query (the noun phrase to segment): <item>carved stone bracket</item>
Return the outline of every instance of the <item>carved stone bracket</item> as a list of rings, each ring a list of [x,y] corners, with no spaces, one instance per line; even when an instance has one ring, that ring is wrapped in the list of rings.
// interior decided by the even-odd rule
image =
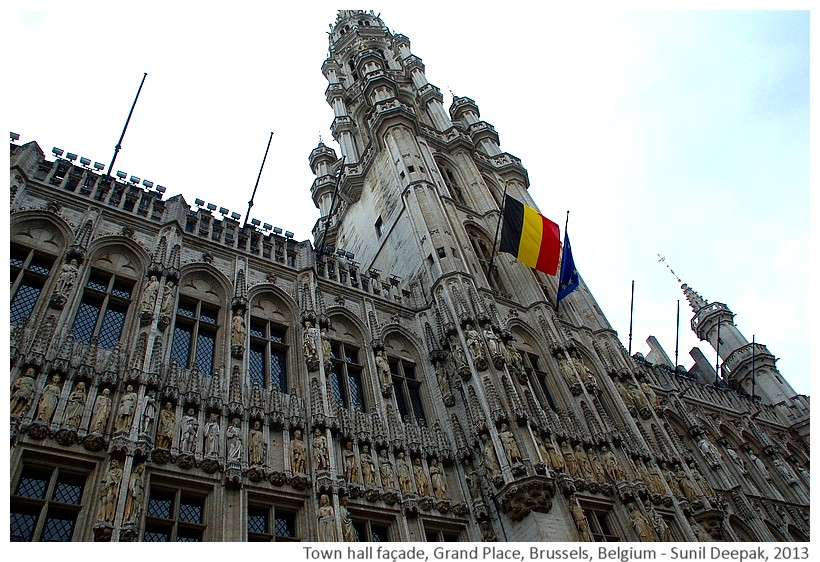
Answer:
[[[552,500],[555,490],[554,481],[548,477],[535,475],[524,480],[519,480],[507,486],[499,492],[498,497],[500,509],[516,522],[521,520],[532,512],[548,513],[552,506]]]

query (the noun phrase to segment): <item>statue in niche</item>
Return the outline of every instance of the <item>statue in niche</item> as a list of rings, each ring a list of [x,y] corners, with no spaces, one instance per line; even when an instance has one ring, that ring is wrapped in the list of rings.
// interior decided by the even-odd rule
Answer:
[[[446,476],[445,475],[442,467],[438,463],[436,458],[431,459],[429,468],[432,484],[433,494],[436,499],[441,500],[445,500],[447,496]]]
[[[320,338],[322,349],[323,359],[326,364],[330,363],[331,359],[333,356],[331,343],[327,334],[327,330],[323,327],[320,331]]]
[[[145,286],[141,303],[141,307],[142,313],[152,314],[156,304],[159,283],[155,275],[151,275]]]
[[[437,381],[443,396],[445,400],[445,404],[452,405],[452,388],[448,377],[446,361],[438,356],[434,361],[434,367]]]
[[[666,490],[663,484],[663,480],[658,472],[660,469],[651,459],[647,465],[649,478],[653,486],[657,493],[662,495],[666,493]]]
[[[11,390],[10,413],[13,416],[23,415],[27,410],[35,393],[35,378],[36,374],[34,369],[29,366],[24,373],[17,378]]]
[[[246,324],[240,309],[236,309],[232,318],[232,323],[231,342],[232,346],[239,346],[241,347],[245,345],[246,333]]]
[[[221,429],[219,422],[219,417],[217,413],[211,413],[209,419],[204,428],[204,436],[203,451],[205,456],[219,456],[220,452]]]
[[[702,494],[712,498],[716,497],[716,493],[709,482],[701,472],[694,461],[690,461],[689,466],[695,483],[702,493]]]
[[[480,526],[482,533],[482,542],[497,542],[497,537],[492,528],[488,519],[481,522]]]
[[[314,431],[313,444],[312,443],[314,464],[315,464],[317,470],[329,470],[329,460],[327,440],[320,429],[316,428]]]
[[[582,477],[580,467],[578,461],[569,444],[566,440],[561,442],[561,451],[568,474],[574,479],[578,479]]]
[[[764,478],[767,481],[771,482],[772,478],[763,460],[754,453],[753,451],[749,450],[748,453],[753,465]]]
[[[515,347],[512,340],[509,340],[505,345],[509,359],[509,363],[512,367],[514,372],[513,374],[517,374],[523,372],[523,362],[522,357],[520,353]]]
[[[87,397],[85,382],[79,381],[69,396],[63,419],[63,424],[69,428],[76,429],[79,427],[82,417]]]
[[[506,423],[501,423],[500,430],[498,435],[506,455],[508,462],[512,465],[521,462],[522,458],[519,447],[511,430],[509,430]]]
[[[644,505],[652,525],[655,531],[662,542],[673,542],[673,539],[671,531],[667,523],[650,502],[645,501]]]
[[[453,362],[456,371],[467,364],[465,353],[458,338],[454,333],[449,336],[449,344]]]
[[[573,493],[569,498],[569,508],[579,536],[579,541],[584,542],[593,542],[593,540],[588,521],[585,514],[578,501],[576,496]]]
[[[383,488],[388,491],[396,491],[396,486],[395,477],[393,467],[389,457],[387,448],[382,448],[379,453],[379,472]]]
[[[173,406],[171,402],[165,402],[164,406],[159,415],[159,419],[156,438],[156,449],[171,449],[175,423],[175,414],[173,410]]]
[[[742,475],[746,476],[748,473],[745,462],[738,454],[730,445],[726,445],[726,451],[727,455],[733,462],[741,473]]]
[[[146,393],[143,399],[143,408],[140,429],[140,433],[146,435],[150,435],[154,418],[155,418],[157,409],[156,402],[153,391],[151,391]]]
[[[575,448],[574,453],[578,464],[581,477],[589,481],[595,481],[595,475],[588,457],[579,443]]]
[[[559,370],[568,386],[572,387],[574,385],[579,381],[569,361],[563,356],[558,356],[559,366]]]
[[[546,458],[547,458],[551,469],[555,471],[563,471],[565,467],[564,461],[562,455],[555,446],[551,438],[547,437],[543,442],[546,453]]]
[[[197,439],[199,427],[199,423],[193,408],[189,408],[186,415],[183,416],[181,424],[180,452],[185,453],[192,454],[196,452]]]
[[[321,542],[337,542],[335,511],[327,494],[322,494],[320,498],[318,514],[318,537]]]
[[[636,407],[640,410],[649,409],[649,403],[646,397],[642,391],[637,387],[631,384],[630,383],[628,390]]]
[[[240,418],[234,418],[226,430],[227,450],[227,460],[230,462],[236,462],[238,463],[242,461],[242,456],[243,444],[241,435]]]
[[[483,498],[481,488],[480,477],[474,468],[471,462],[467,461],[465,465],[467,487],[472,501],[476,502],[483,501]]]
[[[579,376],[584,377],[586,381],[595,381],[595,378],[590,369],[586,365],[582,359],[581,360],[580,353],[576,350],[571,351],[571,358],[576,370],[579,374]]]
[[[291,469],[294,473],[301,474],[307,474],[307,459],[306,446],[302,438],[302,431],[299,429],[295,429],[290,444],[290,449]]]
[[[379,379],[382,385],[385,386],[392,384],[392,377],[388,360],[387,359],[383,350],[380,350],[376,352],[375,360]]]
[[[399,451],[396,462],[396,469],[399,481],[399,488],[403,494],[408,494],[412,493],[412,486],[410,476],[410,469],[405,459],[405,455],[403,451]]]
[[[675,472],[675,477],[678,481],[681,490],[688,501],[695,502],[700,495],[693,484],[689,479],[681,466],[678,466]]]
[[[361,447],[360,457],[363,481],[365,486],[376,486],[375,475],[375,466],[370,451],[369,446],[365,444]]]
[[[491,357],[495,357],[501,354],[501,349],[499,339],[492,328],[491,324],[488,323],[484,325],[484,329],[483,333],[485,341],[490,352]]]
[[[617,391],[627,408],[634,406],[634,401],[632,396],[622,383],[616,379],[613,379],[613,383]]]
[[[360,473],[354,449],[354,445],[353,441],[346,441],[342,454],[343,458],[343,465],[345,480],[350,484],[356,484],[361,483]]]
[[[669,487],[673,496],[678,497],[683,497],[684,494],[680,486],[676,475],[665,461],[662,465],[662,469],[666,478]]]
[[[637,505],[635,502],[628,504],[628,510],[630,517],[632,526],[636,534],[641,542],[651,542],[655,540],[652,529],[648,521],[639,510]]]
[[[721,463],[721,456],[717,448],[705,437],[701,437],[698,443],[698,447],[709,465],[713,468],[718,467]]]
[[[134,391],[133,386],[129,384],[126,388],[126,392],[120,399],[117,417],[115,424],[115,431],[122,432],[129,433],[137,405],[137,395]]]
[[[342,496],[340,499],[340,509],[343,540],[346,542],[358,542],[358,534],[355,529],[352,518],[347,508],[349,501],[348,496]]]
[[[63,265],[59,274],[56,287],[54,293],[55,297],[62,297],[63,299],[67,299],[71,292],[78,275],[78,262],[76,259],[72,259]]]
[[[772,462],[779,474],[781,475],[788,485],[793,485],[797,483],[794,474],[790,471],[788,467],[778,456],[772,457]]]
[[[108,472],[103,477],[100,495],[100,504],[97,516],[97,520],[113,523],[116,511],[118,495],[123,474],[118,462],[115,458],[110,461]]]
[[[482,454],[484,468],[487,473],[489,479],[492,480],[501,475],[501,470],[495,450],[494,446],[488,433],[481,433],[481,440],[483,445]]]
[[[307,320],[305,323],[305,328],[303,334],[303,351],[306,360],[315,359],[319,356],[316,347],[314,339],[311,333],[312,324]]]
[[[166,281],[165,288],[163,295],[161,305],[161,316],[171,316],[173,312],[175,294],[173,281]]]
[[[50,423],[58,403],[62,389],[60,375],[54,374],[51,378],[51,382],[45,386],[38,405],[36,420],[45,423]]]
[[[144,480],[143,476],[145,468],[145,464],[140,464],[133,469],[129,481],[123,520],[124,525],[135,524],[138,522],[144,498]]]
[[[267,450],[267,443],[265,443],[263,434],[260,423],[258,420],[254,421],[252,429],[248,433],[248,461],[250,465],[264,465],[266,460]]]
[[[615,455],[605,444],[602,448],[602,459],[604,467],[609,477],[615,482],[620,482],[626,479],[626,476]]]
[[[602,484],[607,482],[607,474],[604,468],[600,459],[595,450],[591,446],[587,450],[587,455],[591,464],[592,470],[595,475],[595,479]]]
[[[478,331],[476,331],[472,324],[468,323],[465,326],[465,336],[470,353],[474,361],[479,359],[483,359],[484,355]]]
[[[641,389],[648,400],[653,409],[657,409],[659,407],[660,403],[657,395],[647,382],[643,381],[640,385]]]
[[[101,392],[96,398],[92,410],[92,415],[89,427],[90,433],[96,433],[100,434],[104,431],[111,409],[110,388],[103,388]]]
[[[429,484],[426,473],[422,464],[420,457],[416,457],[413,462],[413,472],[417,490],[419,495],[424,496],[429,496]]]

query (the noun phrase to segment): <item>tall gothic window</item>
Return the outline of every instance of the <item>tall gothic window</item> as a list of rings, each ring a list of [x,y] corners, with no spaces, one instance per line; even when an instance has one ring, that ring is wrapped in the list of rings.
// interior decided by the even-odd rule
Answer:
[[[542,407],[548,407],[554,411],[557,409],[548,385],[548,375],[542,364],[541,359],[538,355],[519,350],[521,356],[524,369],[533,385]]]
[[[417,422],[427,422],[420,391],[421,383],[416,377],[416,368],[413,363],[404,359],[388,358],[398,408],[403,419],[408,418]]]
[[[253,504],[248,507],[247,524],[248,542],[272,542],[299,541],[296,528],[296,513],[290,509],[280,507],[275,505]]]
[[[143,542],[201,542],[206,528],[204,514],[205,498],[200,495],[188,493],[184,490],[174,489],[160,489],[152,487],[149,496],[145,518],[145,531],[143,537]]]
[[[364,392],[362,384],[362,367],[359,357],[359,350],[353,344],[332,340],[331,345],[332,351],[330,381],[332,396],[337,404],[346,408],[359,408],[363,411],[366,411]]]
[[[497,269],[497,261],[494,265],[493,270],[488,273],[492,255],[492,244],[488,242],[483,234],[472,228],[468,228],[467,233],[469,238],[483,275],[487,278],[488,283],[492,289],[502,292],[506,292],[501,282]]]
[[[446,187],[453,198],[457,203],[464,205],[466,203],[463,190],[459,184],[453,171],[446,165],[439,164],[443,179]]]
[[[88,342],[96,336],[100,348],[113,348],[120,339],[130,305],[134,285],[134,281],[100,270],[92,270],[85,285],[81,302],[74,320],[73,331],[77,341]]]
[[[203,373],[212,373],[215,360],[216,341],[218,328],[219,307],[181,294],[179,301],[171,346],[171,358],[176,359],[178,364],[185,368],[192,368],[195,362],[199,371]]]
[[[21,475],[14,488],[11,498],[11,524],[10,541],[15,542],[20,541],[67,542],[72,540],[78,515],[81,509],[87,474],[82,474],[74,470],[61,467],[24,466]]]
[[[283,393],[287,393],[288,389],[287,371],[287,361],[286,328],[261,318],[251,317],[249,361],[248,368],[251,385],[258,384],[260,388],[273,388]]]
[[[10,264],[11,268],[10,279],[11,291],[10,320],[12,324],[21,319],[30,317],[54,264],[54,258],[43,255],[35,251],[12,245],[10,253]]]

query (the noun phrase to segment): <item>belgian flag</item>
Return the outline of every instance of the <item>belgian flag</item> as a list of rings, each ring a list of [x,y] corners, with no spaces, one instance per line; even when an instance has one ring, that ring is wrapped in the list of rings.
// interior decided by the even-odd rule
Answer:
[[[520,261],[530,267],[549,275],[556,275],[558,269],[560,249],[560,234],[558,225],[540,214],[534,209],[505,194],[500,251],[512,254]]]

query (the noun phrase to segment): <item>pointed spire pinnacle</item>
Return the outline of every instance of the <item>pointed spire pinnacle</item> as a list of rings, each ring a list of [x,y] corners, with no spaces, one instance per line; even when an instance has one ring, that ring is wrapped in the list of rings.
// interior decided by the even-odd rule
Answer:
[[[703,308],[708,305],[708,301],[700,296],[700,295],[684,283],[681,287],[688,301],[693,312],[696,313],[700,311]]]

